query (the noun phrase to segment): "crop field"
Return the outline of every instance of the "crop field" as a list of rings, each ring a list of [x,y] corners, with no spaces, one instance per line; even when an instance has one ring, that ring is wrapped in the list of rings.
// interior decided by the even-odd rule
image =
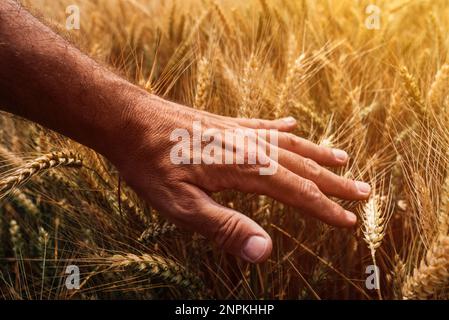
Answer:
[[[188,298],[239,299],[449,299],[449,44],[449,2],[444,0],[379,0],[374,2],[345,0],[196,0],[23,0],[23,4],[48,25],[93,58],[153,94],[195,108],[226,116],[270,119],[292,116],[299,122],[295,134],[322,145],[344,149],[350,156],[349,165],[334,171],[346,177],[370,182],[374,190],[368,201],[335,201],[358,215],[357,227],[348,230],[331,227],[267,196],[229,191],[212,194],[215,201],[245,214],[260,224],[273,238],[273,252],[267,262],[253,265],[223,252],[201,236],[177,227],[137,196],[107,159],[84,146],[40,126],[6,113],[0,113],[0,299],[165,299]],[[75,3],[80,9],[80,29],[66,30],[67,7]],[[81,278],[78,291],[66,288],[67,266],[79,266]]]

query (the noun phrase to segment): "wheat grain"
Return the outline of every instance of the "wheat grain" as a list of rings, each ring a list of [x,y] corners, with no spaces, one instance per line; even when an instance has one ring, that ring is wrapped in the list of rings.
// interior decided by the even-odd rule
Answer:
[[[26,211],[26,213],[28,213],[34,216],[35,216],[39,213],[39,209],[30,197],[22,191],[19,189],[15,189],[12,193],[13,202],[19,207]]]
[[[178,263],[168,258],[154,254],[150,255],[150,254],[137,255],[129,253],[128,254],[122,255],[118,254],[106,259],[110,265],[110,269],[127,268],[134,267],[140,272],[147,272],[152,277],[159,278],[169,283],[186,289],[193,292],[200,293],[196,290],[202,289],[203,285],[200,279],[196,276],[190,273],[182,266]]]
[[[234,34],[230,24],[227,18],[223,12],[221,8],[218,4],[219,3],[214,2],[213,5],[213,7],[216,13],[219,18],[221,23],[224,28],[224,29],[227,34],[232,36]]]
[[[40,157],[26,164],[20,168],[14,173],[4,178],[0,182],[0,194],[3,194],[11,189],[20,185],[33,176],[40,174],[50,169],[62,166],[69,167],[78,167],[82,165],[82,161],[78,156],[73,153],[69,152],[55,152]]]
[[[253,112],[257,108],[257,104],[260,93],[257,84],[257,76],[260,70],[260,65],[257,58],[255,54],[251,54],[250,58],[246,64],[243,72],[242,81],[242,92],[241,105],[238,111],[240,117],[251,117]]]
[[[277,102],[275,106],[275,117],[278,118],[284,115],[288,114],[289,110],[288,109],[288,104],[290,100],[295,83],[301,75],[301,72],[303,72],[304,62],[306,56],[303,52],[295,61],[291,67],[287,72],[285,80],[280,89],[280,94],[278,98]]]
[[[10,221],[9,231],[13,250],[16,257],[22,256],[23,252],[22,251],[25,245],[20,226],[18,224],[16,220],[12,219]]]
[[[418,128],[418,125],[415,121],[412,125],[407,127],[398,134],[394,139],[394,145],[398,145],[399,146],[403,144],[404,144],[405,141],[416,136],[416,132]]]
[[[370,198],[367,202],[364,207],[362,216],[363,224],[363,229],[364,239],[366,243],[367,243],[372,255],[374,256],[376,249],[381,245],[383,238],[385,234],[385,228],[384,226],[386,222],[385,215],[383,210],[381,210],[380,197],[373,192],[372,196]]]
[[[39,257],[43,259],[42,264],[44,270],[45,267],[45,263],[47,252],[49,239],[49,235],[47,231],[41,226],[38,231],[37,245],[37,249],[39,254]]]
[[[146,244],[154,242],[164,236],[168,234],[171,234],[176,231],[176,227],[175,225],[168,222],[165,222],[161,225],[156,223],[149,226],[141,235],[138,240],[141,242],[146,243]]]
[[[436,75],[433,83],[432,84],[428,94],[428,99],[430,104],[435,112],[442,109],[441,106],[443,103],[449,92],[449,64],[444,64],[439,70]]]
[[[434,13],[432,12],[431,11],[428,21],[430,29],[430,33],[435,35],[437,46],[437,51],[444,49],[444,41],[443,33],[440,26],[442,24],[438,22],[436,17]]]
[[[421,92],[415,78],[408,70],[404,65],[400,70],[400,74],[407,92],[407,101],[414,109],[418,114],[418,116],[423,117],[427,115],[427,114]]]
[[[402,259],[400,258],[398,254],[395,254],[393,261],[394,263],[392,274],[393,278],[393,288],[395,296],[395,299],[401,299],[402,297],[402,293],[401,289],[405,280],[406,272],[406,266]]]
[[[145,226],[150,224],[149,218],[144,211],[137,202],[123,192],[120,193],[120,202],[118,198],[118,195],[112,192],[103,190],[103,192],[106,199],[111,203],[114,210],[117,215],[124,214],[128,214],[128,218],[133,221],[135,220],[132,218],[137,218],[137,220]]]
[[[3,159],[7,161],[7,162],[17,166],[22,164],[23,162],[23,160],[21,158],[14,154],[4,146],[2,145],[0,145],[0,159]]]
[[[200,110],[206,110],[207,108],[208,99],[210,91],[211,80],[210,71],[210,65],[209,61],[206,57],[202,57],[198,63],[198,69],[196,87],[196,91],[194,103],[194,107]]]
[[[299,114],[303,117],[309,120],[313,123],[317,125],[320,131],[324,130],[326,124],[322,117],[316,112],[312,106],[302,103],[298,102],[294,102],[296,103],[293,103],[293,107],[298,110],[299,110]]]
[[[434,294],[439,290],[447,286],[449,282],[449,236],[445,235],[441,235],[437,239],[428,250],[418,267],[414,269],[412,274],[408,276],[402,288],[403,298],[406,299],[425,299]]]
[[[448,167],[446,179],[443,183],[440,194],[440,206],[438,212],[438,230],[439,234],[443,235],[447,235],[449,231],[449,199],[448,201],[449,195],[449,169]]]

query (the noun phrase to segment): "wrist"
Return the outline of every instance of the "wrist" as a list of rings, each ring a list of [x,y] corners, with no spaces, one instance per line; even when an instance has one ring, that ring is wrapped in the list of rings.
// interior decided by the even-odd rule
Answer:
[[[109,95],[108,110],[104,118],[96,121],[95,138],[93,148],[102,154],[117,166],[121,166],[129,162],[130,158],[135,156],[143,149],[152,149],[152,143],[156,148],[157,132],[160,128],[160,120],[158,120],[163,112],[164,101],[150,94],[138,87],[124,80],[114,84],[110,87],[113,92]]]

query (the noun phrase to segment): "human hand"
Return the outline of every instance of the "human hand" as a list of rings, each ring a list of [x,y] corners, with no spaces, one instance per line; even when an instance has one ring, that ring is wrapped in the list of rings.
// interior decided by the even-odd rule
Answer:
[[[366,183],[354,181],[335,174],[322,166],[341,166],[347,164],[348,156],[345,151],[323,147],[289,133],[297,124],[293,118],[289,118],[271,121],[254,119],[237,119],[220,116],[189,108],[151,96],[145,96],[134,105],[128,107],[123,117],[123,125],[126,135],[113,141],[117,144],[112,153],[106,154],[117,166],[125,180],[136,192],[177,225],[197,232],[214,241],[225,250],[250,262],[257,263],[267,259],[272,249],[271,237],[255,222],[243,214],[218,204],[209,197],[208,193],[231,189],[249,193],[263,194],[294,207],[331,225],[342,227],[352,227],[356,222],[356,216],[326,196],[355,200],[367,199],[371,187]],[[206,136],[212,132],[224,136],[225,130],[232,133],[236,129],[255,129],[252,138],[268,150],[258,155],[256,163],[248,164],[251,152],[240,146],[227,147],[220,143],[223,155],[231,153],[235,161],[238,152],[243,152],[245,164],[204,164],[176,164],[171,156],[173,148],[178,142],[171,139],[172,134],[180,129],[193,136],[193,123],[199,120],[201,133]],[[275,129],[279,131],[277,145],[259,135],[258,129]],[[276,169],[273,175],[261,175],[260,170],[274,164]],[[187,158],[193,163],[194,151]]]

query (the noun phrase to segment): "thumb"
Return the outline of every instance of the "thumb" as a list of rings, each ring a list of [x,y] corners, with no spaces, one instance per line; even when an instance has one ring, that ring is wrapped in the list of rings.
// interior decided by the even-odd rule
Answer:
[[[270,237],[265,230],[254,221],[239,212],[223,206],[214,201],[202,191],[197,188],[197,197],[198,219],[192,220],[190,225],[193,229],[207,238],[215,242],[226,251],[240,257],[249,262],[254,263],[264,262],[269,256],[272,250],[272,242]]]

